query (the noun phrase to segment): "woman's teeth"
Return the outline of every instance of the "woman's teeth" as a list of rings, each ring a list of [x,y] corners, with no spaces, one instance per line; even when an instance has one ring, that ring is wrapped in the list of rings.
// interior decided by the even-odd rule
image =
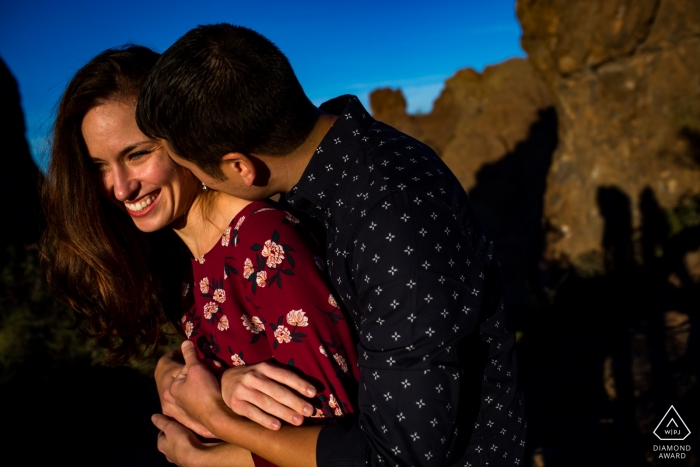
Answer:
[[[151,204],[156,199],[157,195],[151,195],[136,203],[124,203],[128,210],[135,212],[139,212],[143,210]]]

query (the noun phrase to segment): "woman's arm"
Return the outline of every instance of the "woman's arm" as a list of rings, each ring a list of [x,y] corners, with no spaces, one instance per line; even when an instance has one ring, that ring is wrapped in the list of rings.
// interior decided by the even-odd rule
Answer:
[[[172,382],[170,390],[174,403],[190,418],[202,424],[220,439],[254,453],[281,467],[312,467],[316,465],[316,443],[321,426],[304,426],[300,427],[284,426],[278,431],[269,430],[252,421],[234,414],[225,404],[221,396],[219,385],[214,375],[198,359],[193,343],[186,340],[182,346],[182,353],[185,359],[185,365],[180,373]]]

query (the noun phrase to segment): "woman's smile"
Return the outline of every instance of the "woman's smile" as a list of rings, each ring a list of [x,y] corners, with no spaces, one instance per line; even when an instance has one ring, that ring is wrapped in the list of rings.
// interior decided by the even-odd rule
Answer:
[[[161,190],[157,190],[157,191],[142,197],[136,201],[130,202],[125,201],[124,204],[129,214],[134,217],[143,217],[149,214],[155,207],[160,196]]]

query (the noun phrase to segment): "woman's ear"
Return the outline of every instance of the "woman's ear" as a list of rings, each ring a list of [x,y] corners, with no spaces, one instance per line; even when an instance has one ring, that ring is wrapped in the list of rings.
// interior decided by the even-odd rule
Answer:
[[[246,186],[253,186],[257,174],[255,165],[251,159],[240,153],[228,153],[222,157],[221,168],[227,178],[232,179],[239,177]]]

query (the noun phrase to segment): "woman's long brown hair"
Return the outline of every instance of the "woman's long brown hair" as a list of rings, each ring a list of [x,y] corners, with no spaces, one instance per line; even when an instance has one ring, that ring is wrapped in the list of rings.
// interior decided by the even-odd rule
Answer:
[[[146,77],[160,55],[145,47],[128,46],[118,49],[110,49],[100,54],[79,70],[69,84],[59,105],[53,134],[52,155],[42,193],[47,226],[41,242],[41,263],[50,289],[59,300],[69,305],[77,314],[81,329],[96,339],[107,351],[107,363],[122,363],[149,355],[167,339],[162,326],[168,321],[174,321],[180,310],[180,276],[186,247],[169,228],[149,235],[139,231],[128,215],[98,193],[98,176],[89,156],[81,129],[83,118],[90,109],[110,101],[136,99]]]

